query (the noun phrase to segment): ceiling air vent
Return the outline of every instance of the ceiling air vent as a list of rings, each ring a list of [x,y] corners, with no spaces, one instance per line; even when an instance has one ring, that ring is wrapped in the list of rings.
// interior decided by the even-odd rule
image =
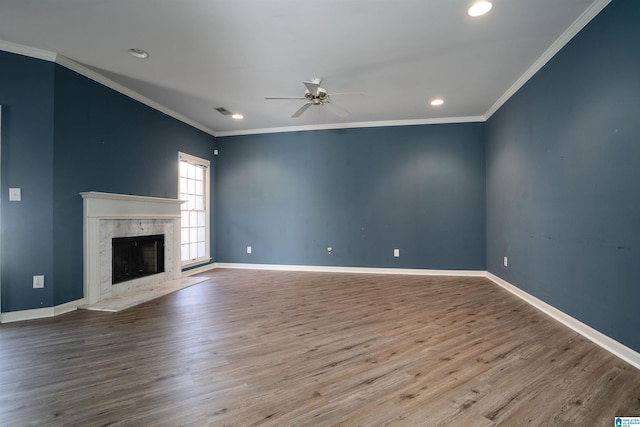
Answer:
[[[218,107],[213,109],[217,111],[221,114],[224,115],[230,115],[234,114],[230,111],[223,107]]]

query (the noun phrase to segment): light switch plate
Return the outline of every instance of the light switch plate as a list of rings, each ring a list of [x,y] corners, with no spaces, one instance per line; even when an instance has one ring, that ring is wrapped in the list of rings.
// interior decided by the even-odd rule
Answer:
[[[33,278],[33,288],[44,288],[45,275],[34,275]]]
[[[19,188],[9,188],[9,201],[21,201],[21,189]]]

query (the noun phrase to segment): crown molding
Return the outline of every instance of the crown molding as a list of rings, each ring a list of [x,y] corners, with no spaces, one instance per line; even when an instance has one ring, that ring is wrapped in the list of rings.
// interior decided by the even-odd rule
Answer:
[[[550,47],[527,69],[523,75],[518,78],[506,92],[485,112],[484,116],[487,120],[548,62],[579,32],[612,1],[610,0],[596,0],[572,23]]]
[[[168,108],[159,103],[148,98],[114,81],[91,69],[69,58],[62,55],[57,55],[56,59],[56,63],[114,90],[120,93],[187,124],[213,136],[215,135],[215,131],[202,124]]]
[[[485,116],[449,117],[430,119],[400,120],[387,120],[368,122],[334,123],[315,125],[293,126],[227,131],[216,131],[177,112],[172,110],[153,100],[83,65],[66,56],[47,51],[0,40],[0,50],[21,55],[53,62],[131,98],[208,134],[217,137],[247,135],[254,135],[266,133],[298,132],[305,131],[341,129],[368,128],[375,127],[428,125],[437,124],[482,122],[486,121]]]
[[[0,40],[0,50],[48,61],[53,62],[131,98],[215,137],[305,131],[382,127],[405,126],[477,122],[483,122],[487,119],[483,116],[453,117],[423,119],[378,121],[341,123],[265,128],[231,131],[216,131],[177,112],[172,110],[157,102],[123,85],[118,83],[99,73],[65,56],[52,52]]]
[[[484,116],[468,116],[466,117],[451,117],[427,119],[401,120],[377,121],[324,124],[283,127],[266,128],[231,131],[219,131],[215,132],[214,136],[219,137],[260,134],[306,131],[328,130],[358,128],[388,127],[401,126],[409,126],[435,124],[468,123],[487,121]]]
[[[193,127],[213,136],[215,135],[215,131],[206,126],[166,107],[134,91],[71,59],[62,55],[52,52],[0,40],[0,51],[4,51],[56,63],[64,67],[84,76],[154,109],[170,116]]]
[[[610,0],[595,0],[562,34],[498,99],[482,116],[451,117],[426,119],[398,120],[358,122],[279,127],[250,129],[233,131],[216,131],[136,92],[69,58],[55,53],[0,40],[0,50],[54,62],[157,110],[215,137],[235,136],[290,132],[345,129],[357,128],[389,127],[478,122],[485,122],[549,61],[580,31],[612,1]]]
[[[40,49],[30,47],[6,41],[0,40],[0,50],[3,51],[20,55],[48,61],[55,62],[57,54],[56,53]]]

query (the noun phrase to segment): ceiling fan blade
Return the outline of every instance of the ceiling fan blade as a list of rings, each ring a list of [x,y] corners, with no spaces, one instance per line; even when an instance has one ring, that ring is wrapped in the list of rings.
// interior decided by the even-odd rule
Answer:
[[[364,98],[365,94],[362,92],[343,92],[341,93],[330,93],[331,98],[332,97],[351,97],[357,99]]]
[[[312,104],[313,103],[309,102],[305,104],[299,109],[291,116],[293,118],[297,118],[301,116]]]
[[[316,79],[318,80],[309,81],[305,81],[303,82],[309,92],[314,96],[318,96],[318,89],[320,84],[320,80]]]
[[[327,106],[327,107],[340,117],[343,118],[349,115],[350,114],[347,110],[332,103],[328,101],[323,104],[323,105]]]
[[[288,100],[293,99],[298,100],[302,100],[307,99],[304,97],[266,97],[263,99],[272,100]]]

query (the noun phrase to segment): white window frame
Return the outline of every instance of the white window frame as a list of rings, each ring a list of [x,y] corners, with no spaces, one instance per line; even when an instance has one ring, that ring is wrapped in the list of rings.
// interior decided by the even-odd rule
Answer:
[[[2,107],[0,104],[0,154],[2,151],[2,119]],[[2,288],[1,279],[0,280],[0,322],[2,322],[2,314],[1,303],[2,299],[1,296],[2,292]],[[0,198],[0,230],[2,227],[1,223],[2,221],[1,216],[2,208],[1,210],[2,201],[1,203],[2,198]],[[1,277],[1,268],[0,270],[0,279]],[[1,162],[0,160],[0,164],[1,166]]]
[[[210,225],[211,214],[210,211],[210,161],[182,152],[178,152],[178,199],[181,199],[180,172],[180,163],[185,162],[199,167],[204,170],[203,190],[205,218],[205,255],[194,259],[182,260],[182,229],[180,230],[181,236],[181,250],[179,254],[181,261],[181,265],[183,268],[206,263],[211,262],[210,251],[211,244]],[[182,212],[186,206],[184,202],[181,207]]]

